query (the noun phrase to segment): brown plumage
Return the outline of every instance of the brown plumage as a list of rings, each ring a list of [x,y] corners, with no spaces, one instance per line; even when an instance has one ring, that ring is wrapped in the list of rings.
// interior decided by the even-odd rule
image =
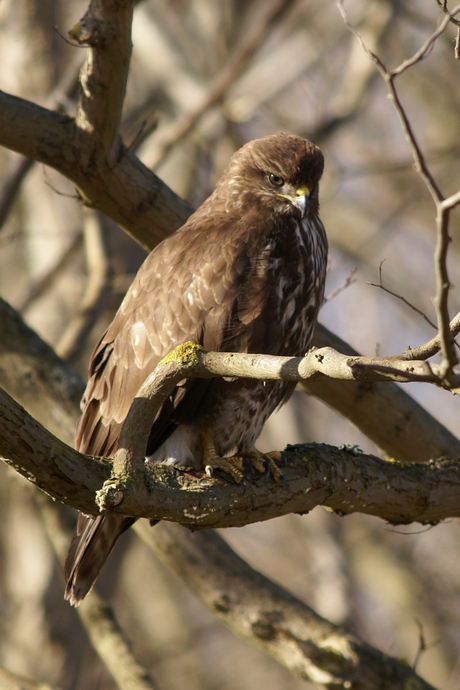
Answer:
[[[318,215],[318,185],[324,165],[321,151],[305,139],[281,133],[250,142],[235,153],[213,193],[181,228],[154,249],[140,269],[115,318],[93,352],[89,369],[89,379],[82,403],[82,415],[77,429],[76,448],[85,453],[110,457],[116,450],[121,427],[137,390],[162,357],[179,344],[191,340],[210,350],[233,351],[302,356],[309,346],[323,295],[327,258],[327,240]],[[252,380],[192,380],[176,388],[159,413],[150,433],[146,456],[151,461],[203,466],[203,435],[212,442],[219,457],[249,454],[268,416],[291,396],[293,384]],[[66,597],[77,605],[92,587],[118,536],[134,521],[117,515],[89,518],[79,515],[77,530],[66,561]]]

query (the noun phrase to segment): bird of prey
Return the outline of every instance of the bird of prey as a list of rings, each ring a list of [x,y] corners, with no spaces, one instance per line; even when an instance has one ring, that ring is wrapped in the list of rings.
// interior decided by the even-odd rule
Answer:
[[[319,217],[318,184],[323,171],[323,157],[320,149],[304,138],[280,133],[251,141],[235,153],[212,194],[180,229],[160,243],[145,260],[112,322],[94,350],[89,367],[89,379],[82,403],[82,415],[76,432],[76,448],[85,454],[110,457],[116,452],[120,430],[139,387],[161,359],[178,345],[192,340],[207,350],[302,356],[309,347],[324,292],[327,258],[327,239]],[[268,462],[273,477],[278,480],[281,474],[273,461],[266,458],[253,447],[269,414],[291,397],[295,384],[289,382],[215,378],[208,380],[191,379],[177,386],[159,411],[152,427],[145,454],[147,461],[202,467],[210,474],[217,468],[241,480],[241,457],[250,461],[259,470]],[[76,606],[91,589],[118,536],[133,523],[134,519],[118,515],[91,517],[80,515],[66,563],[66,597]]]

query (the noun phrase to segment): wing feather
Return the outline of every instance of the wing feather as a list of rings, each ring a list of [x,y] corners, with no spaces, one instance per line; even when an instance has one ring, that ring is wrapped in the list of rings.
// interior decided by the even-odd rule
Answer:
[[[89,379],[83,402],[83,413],[77,430],[76,443],[79,450],[98,455],[107,455],[109,447],[113,453],[124,420],[137,391],[148,375],[165,355],[180,343],[190,341],[203,345],[206,349],[219,350],[226,341],[230,345],[234,339],[230,334],[234,330],[235,306],[250,264],[250,257],[246,251],[247,243],[232,225],[232,240],[222,253],[213,236],[203,249],[201,233],[206,232],[211,235],[230,231],[227,218],[214,219],[214,226],[203,231],[203,225],[207,219],[192,217],[191,221],[155,249],[145,261],[124,300],[115,318],[93,353],[89,369]],[[180,406],[182,419],[185,410],[191,411],[196,408],[207,387],[206,382],[190,381],[180,392],[176,390],[169,401],[159,413],[149,447],[158,436],[162,438],[174,412]],[[202,256],[197,260],[198,242]]]

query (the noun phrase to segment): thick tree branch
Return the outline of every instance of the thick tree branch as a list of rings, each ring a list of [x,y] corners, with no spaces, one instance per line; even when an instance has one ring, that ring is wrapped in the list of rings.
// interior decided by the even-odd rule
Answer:
[[[18,194],[24,179],[33,165],[35,160],[21,156],[18,156],[13,159],[8,166],[0,190],[0,229],[2,228],[13,206],[15,200]],[[46,99],[45,106],[51,110],[55,110],[59,107],[62,107],[64,101],[69,98],[76,88],[78,84],[78,76],[81,66],[81,58],[77,57],[69,66],[48,98]]]
[[[406,361],[378,357],[369,358],[344,355],[328,347],[311,350],[304,358],[237,353],[207,352],[191,342],[179,346],[159,363],[154,372],[148,376],[136,395],[122,429],[117,452],[114,458],[114,475],[121,478],[128,474],[134,477],[137,472],[142,473],[145,464],[144,458],[151,427],[160,408],[179,381],[185,378],[239,377],[266,380],[304,381],[322,374],[331,378],[356,381],[376,381],[389,379],[396,381],[429,381],[451,389],[445,382],[439,365],[418,361]],[[100,509],[108,509],[121,500],[122,491],[115,482],[106,498],[100,496]],[[460,392],[460,389],[451,392]]]
[[[189,547],[182,543],[184,536],[183,528],[170,524],[159,526],[159,540],[173,538],[175,548],[166,549],[166,541],[159,544],[159,548],[165,549],[162,558],[190,583],[196,594],[231,626],[235,632],[246,639],[253,639],[280,662],[292,669],[292,653],[298,661],[295,672],[303,676],[305,668],[331,668],[331,662],[335,659],[341,672],[345,666],[347,649],[353,648],[353,657],[347,672],[357,678],[362,671],[367,682],[367,672],[374,667],[381,675],[378,682],[385,688],[403,688],[401,678],[411,672],[408,666],[387,658],[387,667],[381,665],[385,660],[378,651],[364,645],[350,647],[350,639],[345,632],[329,624],[283,590],[274,586],[280,594],[274,601],[267,600],[267,594],[273,591],[267,579],[257,580],[261,587],[261,598],[253,587],[254,578],[263,578],[258,574],[246,577],[247,565],[227,546],[222,546],[223,540],[214,534],[218,554],[210,553],[206,532],[195,534]],[[62,381],[70,371],[66,365],[58,360],[50,348],[26,327],[13,309],[3,309],[2,317],[8,325],[3,357],[0,351],[0,378],[2,374],[1,364],[9,361],[8,346],[15,352],[14,368],[18,378],[14,384],[18,397],[25,394],[26,382],[36,379],[33,374],[34,365],[41,371],[39,380],[50,387],[47,406],[37,406],[38,414],[47,418],[52,429],[63,434],[63,430],[50,408],[63,406],[68,412],[67,433],[78,415],[77,405],[72,409],[67,406],[66,388]],[[324,645],[318,642],[318,632],[325,631],[339,643],[343,636],[344,659],[340,655],[336,644],[332,656],[324,655]],[[254,603],[250,608],[250,620],[257,623],[248,627],[248,618],[244,615],[245,596]],[[277,617],[263,617],[262,612],[276,609]],[[371,384],[387,390],[396,389],[393,384]],[[426,430],[422,424],[420,431],[422,439],[425,433],[427,443],[431,429]],[[385,471],[398,466],[391,463],[384,463]],[[325,460],[322,473],[329,471],[329,460]],[[414,401],[399,391],[409,406]],[[359,460],[358,456],[346,452],[347,458]],[[219,490],[234,489],[228,485],[220,485]],[[201,577],[201,568],[210,575],[205,578]],[[432,419],[432,424],[442,429],[442,425]],[[273,631],[273,635],[263,635],[264,630]],[[192,559],[188,548],[196,549]],[[196,574],[192,569],[192,560],[196,563]],[[51,365],[48,372],[44,366],[48,361]],[[443,452],[441,444],[435,455]],[[237,605],[241,599],[243,606],[239,609]],[[223,551],[225,555],[225,563],[221,560]],[[347,389],[354,384],[343,384]],[[301,621],[302,628],[295,634]],[[226,608],[221,605],[226,602],[230,602]],[[418,685],[423,688],[429,688],[426,684]],[[266,625],[257,625],[258,620]],[[244,589],[247,583],[250,590]]]
[[[0,322],[1,326],[0,349],[0,382],[10,395],[19,401],[36,418],[56,435],[70,445],[73,441],[75,428],[78,418],[80,401],[84,390],[84,382],[56,354],[53,349],[38,336],[31,328],[26,325],[19,314],[6,302],[0,298]]]
[[[88,9],[80,21],[69,30],[69,35],[79,43],[89,45],[86,61],[80,74],[81,89],[75,123],[77,132],[90,134],[96,154],[114,165],[119,154],[119,145],[118,134],[128,75],[131,53],[131,30],[134,0],[92,0]]]
[[[113,164],[102,156],[95,158],[96,154],[91,134],[85,133],[77,135],[74,120],[66,115],[53,112],[25,100],[0,92],[0,144],[59,171],[76,185],[85,203],[102,211],[135,237],[138,242],[147,248],[151,248],[182,224],[191,213],[191,207],[173,192],[129,151],[122,145],[119,157]]]
[[[421,679],[409,665],[386,655],[321,617],[304,603],[251,567],[234,552],[216,532],[203,531],[192,536],[179,525],[163,523],[152,530],[144,523],[138,523],[135,527],[136,532],[167,566],[177,573],[206,606],[237,634],[269,654],[285,666],[295,675],[315,683],[318,687],[360,690],[375,688],[382,690],[406,690],[410,687],[419,690],[428,690],[433,687]]]
[[[98,514],[94,496],[106,481],[105,492],[109,491],[109,498],[104,502],[116,512],[132,516],[175,521],[193,528],[240,526],[290,513],[306,513],[319,504],[325,505],[342,514],[357,512],[375,515],[393,523],[433,523],[448,517],[460,517],[460,466],[451,459],[429,463],[401,464],[358,453],[353,449],[340,449],[320,444],[310,444],[290,447],[283,453],[285,483],[273,484],[262,478],[243,487],[161,465],[149,465],[124,475],[117,473],[121,465],[115,466],[115,478],[111,478],[112,464],[110,460],[93,458],[71,449],[48,432],[5,393],[0,393],[0,415],[2,419],[2,435],[0,439],[0,454],[5,462],[51,496],[87,514]]]
[[[391,383],[342,381],[322,376],[300,383],[306,391],[315,395],[347,417],[391,457],[406,461],[424,461],[441,456],[460,457],[460,441],[399,387]],[[78,414],[78,404],[84,389],[84,383],[57,357],[52,349],[38,337],[34,331],[25,325],[19,314],[4,301],[0,299],[0,321],[2,325],[2,337],[0,341],[0,382],[10,395],[21,402],[31,414],[68,444],[72,444],[74,430]],[[357,355],[356,351],[322,326],[318,326],[315,338],[316,345],[332,347],[348,355]],[[439,338],[429,342],[431,356],[439,343]],[[56,395],[60,401],[59,406],[55,404]],[[401,356],[411,355],[411,351]]]

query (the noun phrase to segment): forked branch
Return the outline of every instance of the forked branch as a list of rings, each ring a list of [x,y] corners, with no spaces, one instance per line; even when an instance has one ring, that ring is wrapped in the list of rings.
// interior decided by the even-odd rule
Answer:
[[[133,516],[176,521],[193,528],[239,526],[292,512],[305,513],[318,504],[326,505],[341,513],[364,512],[397,523],[417,522],[429,523],[459,515],[459,494],[460,470],[456,462],[447,460],[437,463],[400,464],[357,453],[354,449],[341,449],[315,444],[293,447],[285,451],[284,483],[268,485],[263,478],[261,487],[256,480],[246,487],[233,485],[161,465],[145,465],[144,458],[149,430],[158,408],[177,382],[188,375],[213,376],[242,374],[252,358],[257,375],[265,379],[280,378],[279,369],[287,380],[296,380],[304,360],[287,359],[280,364],[279,359],[265,356],[202,352],[199,348],[187,346],[165,359],[142,386],[130,410],[121,434],[119,448],[113,460],[93,458],[79,453],[56,439],[4,393],[0,397],[0,409],[4,427],[0,443],[0,454],[5,461],[29,480],[57,499],[85,513],[96,515],[100,509]]]
[[[454,341],[449,326],[448,294],[451,287],[447,270],[447,259],[448,247],[451,240],[449,233],[449,218],[450,210],[460,203],[460,191],[446,199],[429,168],[410,121],[400,99],[396,86],[396,78],[424,59],[452,20],[460,11],[460,5],[448,12],[439,26],[415,54],[395,68],[389,68],[376,53],[368,48],[363,37],[351,24],[343,4],[343,0],[339,0],[338,7],[346,24],[359,40],[364,50],[374,63],[385,83],[401,123],[402,128],[411,150],[416,169],[432,197],[435,204],[437,237],[434,255],[434,264],[436,280],[436,294],[433,300],[436,311],[438,331],[440,337],[442,360],[439,373],[446,387],[458,388],[458,378],[453,369],[458,362]]]

